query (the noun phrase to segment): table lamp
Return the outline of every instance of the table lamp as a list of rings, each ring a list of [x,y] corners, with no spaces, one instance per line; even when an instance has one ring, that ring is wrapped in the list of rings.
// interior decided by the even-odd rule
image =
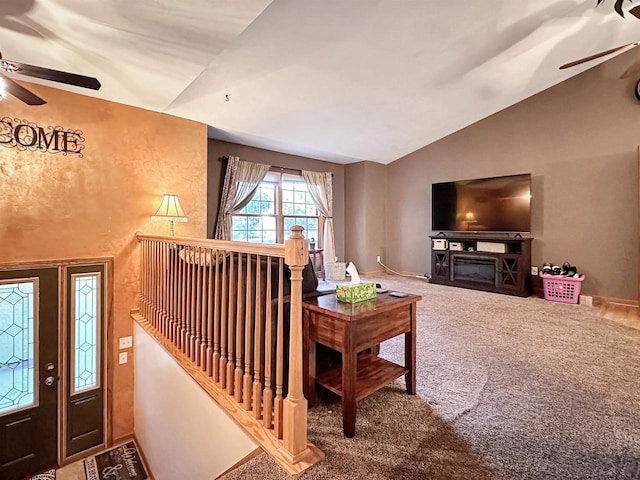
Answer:
[[[156,213],[152,217],[152,221],[168,221],[170,224],[170,235],[175,237],[174,222],[187,222],[188,220],[181,206],[177,195],[169,194],[164,194],[161,204]]]

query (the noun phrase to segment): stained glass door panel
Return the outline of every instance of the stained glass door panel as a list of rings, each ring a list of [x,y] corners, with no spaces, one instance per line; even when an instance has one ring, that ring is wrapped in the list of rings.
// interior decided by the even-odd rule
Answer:
[[[4,415],[17,410],[35,405],[37,401],[37,389],[34,381],[37,365],[34,346],[35,340],[35,333],[38,329],[37,306],[38,278],[31,278],[18,281],[0,281],[0,415]]]

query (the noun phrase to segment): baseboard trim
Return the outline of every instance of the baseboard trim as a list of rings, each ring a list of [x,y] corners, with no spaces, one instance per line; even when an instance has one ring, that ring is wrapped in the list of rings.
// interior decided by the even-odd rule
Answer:
[[[371,271],[363,272],[360,273],[361,276],[377,276],[383,274],[384,274],[387,272],[383,269],[378,269],[380,270],[375,270]]]
[[[614,304],[621,305],[638,307],[639,305],[638,300],[633,300],[611,297],[597,296],[593,296],[594,306],[597,306],[605,304]]]

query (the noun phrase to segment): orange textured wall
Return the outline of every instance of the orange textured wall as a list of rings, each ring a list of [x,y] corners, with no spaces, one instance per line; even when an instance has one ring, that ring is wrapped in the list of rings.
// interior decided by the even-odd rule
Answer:
[[[42,106],[28,106],[11,97],[0,103],[0,116],[32,122],[44,127],[55,126],[82,131],[85,139],[83,157],[0,147],[0,262],[9,262],[113,256],[114,260],[113,325],[114,338],[133,334],[129,310],[137,306],[139,260],[135,231],[168,235],[168,223],[150,221],[150,217],[158,207],[163,193],[177,193],[190,222],[176,224],[176,234],[181,236],[206,237],[206,199],[207,153],[206,125],[136,108],[36,85],[24,84],[48,102]],[[133,432],[133,364],[117,365],[117,341],[113,346],[108,353],[113,364],[113,439]]]

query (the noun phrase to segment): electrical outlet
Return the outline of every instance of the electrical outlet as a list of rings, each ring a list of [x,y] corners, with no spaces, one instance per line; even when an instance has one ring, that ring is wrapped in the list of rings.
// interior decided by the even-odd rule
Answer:
[[[537,276],[538,274],[538,267],[536,266],[532,266],[531,269],[531,275]]]
[[[379,255],[377,255],[376,259],[377,263],[380,263],[381,261],[381,256]]]
[[[125,337],[121,337],[119,340],[119,347],[120,349],[131,348],[132,346],[132,336],[129,336]]]
[[[128,360],[128,353],[126,352],[121,352],[119,355],[119,364],[126,364]]]

